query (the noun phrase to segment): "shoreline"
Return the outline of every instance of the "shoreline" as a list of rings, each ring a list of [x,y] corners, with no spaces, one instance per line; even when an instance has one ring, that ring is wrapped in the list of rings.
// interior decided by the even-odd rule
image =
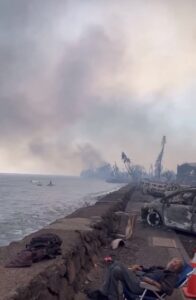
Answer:
[[[108,194],[116,191],[123,187],[121,186],[114,185],[116,186],[111,185],[109,191],[107,188],[109,187],[103,185],[103,190],[98,185],[98,193],[91,188],[89,193],[84,194],[84,192],[81,192],[81,196],[78,197],[73,194],[73,200],[68,200],[65,195],[64,205],[62,200],[59,207],[63,206],[61,211],[58,207],[56,208],[52,203],[48,203],[48,207],[52,207],[49,211],[46,206],[45,212],[42,207],[43,212],[41,214],[34,209],[32,209],[32,219],[30,215],[29,216],[30,223],[28,220],[28,214],[31,213],[30,202],[32,200],[27,199],[27,206],[29,202],[29,212],[27,209],[22,213],[22,204],[19,203],[21,207],[21,213],[17,222],[16,216],[12,216],[11,207],[8,217],[2,219],[2,225],[0,235],[0,247],[7,246],[13,242],[19,241],[25,237],[41,229],[60,218],[63,218],[74,212],[76,210],[80,208],[95,204],[100,199]],[[42,193],[41,196],[47,198],[47,194]],[[40,201],[40,205],[45,202],[44,198]],[[23,219],[24,214],[24,219],[23,224],[20,221],[21,217]],[[52,197],[56,197],[55,196],[52,189]],[[60,189],[60,193],[63,194],[63,193]],[[23,204],[26,205],[24,200],[21,200],[25,203]],[[20,222],[22,227],[19,226]],[[44,193],[48,193],[46,190]],[[7,209],[6,205],[4,209]],[[10,216],[10,222],[8,221]],[[54,206],[54,211],[52,210]],[[63,198],[63,196],[60,197]]]
[[[127,246],[116,250],[111,250],[110,245],[111,241],[117,233],[124,232],[124,227],[126,224],[126,220],[120,217],[119,211],[131,214],[138,214],[142,196],[135,185],[126,185],[117,191],[109,193],[101,198],[93,205],[79,208],[72,213],[65,217],[57,220],[44,228],[26,237],[19,242],[13,242],[8,246],[0,247],[0,300],[86,300],[85,293],[86,288],[95,286],[102,280],[101,269],[104,273],[103,264],[103,257],[109,254],[126,264],[143,262],[149,266],[155,263],[160,264],[160,257],[166,262],[170,256],[181,254],[188,261],[189,259],[175,232],[161,229],[149,227],[139,221],[136,224],[131,240],[127,242]],[[55,233],[61,238],[63,242],[61,246],[62,254],[54,259],[40,261],[27,268],[16,268],[8,269],[4,267],[5,263],[17,253],[24,249],[31,238],[44,233]],[[174,240],[172,248],[163,244],[157,245],[153,245],[154,237],[161,239]],[[177,294],[173,299],[181,299]],[[91,275],[96,275],[92,282]],[[149,257],[148,253],[152,253]]]
[[[115,211],[124,210],[133,188],[132,186],[127,185],[100,198],[94,205],[80,208],[63,218],[57,220],[40,230],[25,237],[20,241],[16,242],[11,242],[8,246],[0,247],[0,300],[7,300],[70,300],[75,299],[80,283],[94,264],[97,256],[100,250],[107,242],[108,237],[115,229],[118,223],[118,219],[114,213]],[[62,251],[62,255],[50,260],[45,260],[34,264],[28,268],[4,268],[5,264],[19,252],[25,249],[26,244],[28,244],[31,238],[43,233],[55,233],[61,238],[63,242],[61,247]]]

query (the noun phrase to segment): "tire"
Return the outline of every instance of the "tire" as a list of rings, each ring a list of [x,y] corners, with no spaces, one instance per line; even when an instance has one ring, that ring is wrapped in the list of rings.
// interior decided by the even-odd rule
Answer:
[[[162,224],[162,220],[160,215],[157,211],[153,210],[151,211],[149,211],[147,215],[146,220],[148,224],[149,225],[154,227],[155,226],[160,226]]]

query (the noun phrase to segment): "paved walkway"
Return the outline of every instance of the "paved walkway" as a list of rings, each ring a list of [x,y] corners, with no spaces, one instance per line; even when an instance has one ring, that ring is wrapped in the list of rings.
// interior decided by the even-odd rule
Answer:
[[[164,265],[172,258],[177,256],[183,257],[187,261],[189,260],[188,256],[178,238],[175,232],[164,229],[154,228],[149,227],[141,223],[140,216],[140,209],[142,204],[145,200],[149,201],[151,200],[149,196],[147,197],[136,191],[128,203],[126,210],[127,213],[136,213],[138,216],[137,220],[131,240],[127,242],[126,247],[122,247],[116,250],[111,250],[110,246],[104,248],[97,262],[98,267],[90,272],[84,288],[89,289],[95,289],[100,287],[102,280],[104,272],[105,267],[103,261],[103,257],[109,255],[113,256],[113,258],[122,262],[126,265],[129,266],[133,264],[139,264],[143,265],[147,267],[153,265]],[[186,299],[180,289],[177,289],[171,296],[166,299],[170,300],[182,300]]]
[[[134,242],[134,239],[140,239],[140,246],[137,252],[135,262],[140,264],[149,266],[152,265],[165,265],[171,258],[176,257],[182,257],[187,261],[189,260],[188,256],[178,238],[175,232],[166,230],[162,228],[152,228],[147,225],[142,224],[140,217],[140,210],[143,201],[145,197],[138,192],[135,192],[131,200],[128,204],[126,210],[127,212],[131,212],[135,211],[138,215],[137,221],[132,239]],[[168,297],[168,299],[173,300],[178,300],[185,299],[180,289],[175,290],[171,297]],[[147,200],[150,200],[148,196]]]

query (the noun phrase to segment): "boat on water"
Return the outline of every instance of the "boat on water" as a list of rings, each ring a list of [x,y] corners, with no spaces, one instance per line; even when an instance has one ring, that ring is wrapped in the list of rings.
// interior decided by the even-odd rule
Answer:
[[[51,179],[50,182],[46,185],[49,186],[54,186],[56,184],[52,183]]]
[[[33,185],[42,186],[43,184],[38,180],[31,180],[31,182]]]

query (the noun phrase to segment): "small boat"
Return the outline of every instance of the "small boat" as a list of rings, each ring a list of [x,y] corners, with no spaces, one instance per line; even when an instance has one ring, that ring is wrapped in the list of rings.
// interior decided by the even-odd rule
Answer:
[[[47,185],[48,186],[54,186],[54,185],[51,180],[50,181]]]
[[[38,180],[31,180],[31,182],[33,185],[42,186],[42,183]]]

